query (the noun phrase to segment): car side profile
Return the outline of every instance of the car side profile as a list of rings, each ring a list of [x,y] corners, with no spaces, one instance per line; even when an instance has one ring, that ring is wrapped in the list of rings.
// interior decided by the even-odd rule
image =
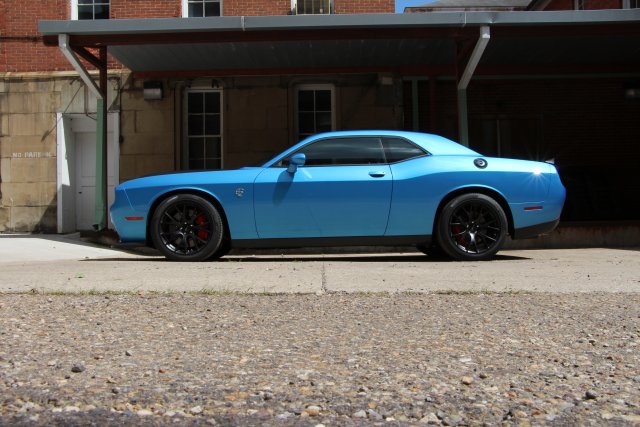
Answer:
[[[489,260],[500,250],[507,235],[515,239],[535,237],[553,230],[558,224],[565,198],[565,190],[554,166],[543,162],[484,157],[473,150],[437,135],[396,131],[345,131],[320,134],[307,138],[259,167],[247,167],[235,170],[181,172],[140,178],[117,185],[110,216],[122,242],[144,242],[155,247],[171,261],[202,261],[223,256],[232,248],[279,248],[325,246],[413,245],[428,254],[439,250],[455,260]]]

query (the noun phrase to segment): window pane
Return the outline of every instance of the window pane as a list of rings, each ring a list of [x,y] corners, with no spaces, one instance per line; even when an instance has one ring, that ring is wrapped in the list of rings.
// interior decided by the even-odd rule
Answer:
[[[188,118],[188,135],[193,136],[197,136],[204,135],[204,116],[199,114],[193,115],[190,114]]]
[[[298,93],[298,107],[299,111],[314,111],[314,91],[308,90],[300,90]]]
[[[94,1],[95,0],[78,0],[78,5],[93,5]]]
[[[221,157],[221,138],[205,138],[205,156],[211,158],[215,157],[216,159]]]
[[[315,133],[314,113],[299,113],[299,132],[302,134],[311,134]]]
[[[201,92],[197,93],[188,93],[188,113],[203,113],[204,103],[203,99],[204,93]]]
[[[78,6],[78,19],[81,20],[92,20],[93,18],[93,7],[94,6],[91,5],[87,6]]]
[[[327,132],[332,130],[332,122],[331,113],[330,112],[326,113],[316,113],[316,127],[315,132]]]
[[[191,158],[193,159],[189,159],[189,169],[194,170],[200,170],[205,168],[205,163],[204,159],[195,159]]]
[[[384,143],[386,152],[387,162],[391,163],[425,155],[425,152],[405,139],[389,138],[385,138]]]
[[[109,19],[109,6],[102,6],[96,5],[94,11],[95,14],[94,19]]]
[[[205,138],[189,138],[189,158],[203,158],[205,155]]]
[[[204,116],[205,123],[204,134],[207,135],[220,135],[220,116],[216,114],[208,114]]]
[[[210,17],[211,16],[220,16],[220,4],[217,2],[207,2],[209,3],[205,3],[204,16]]]
[[[214,92],[209,92],[205,93],[204,92],[206,113],[220,113],[220,93]]]
[[[321,111],[331,111],[331,90],[319,90],[315,92],[315,106],[316,110]]]
[[[217,158],[209,158],[205,159],[205,169],[221,169],[221,159]]]
[[[384,163],[384,159],[381,142],[379,138],[340,138],[336,139],[329,139],[316,142],[297,151],[306,154],[306,160],[305,164],[310,166],[325,165],[379,164]]]
[[[189,17],[203,17],[203,4],[201,3],[191,3],[187,6],[189,7],[188,14]]]
[[[330,9],[331,1],[329,0],[297,0],[297,14],[327,14],[331,13],[331,7]]]

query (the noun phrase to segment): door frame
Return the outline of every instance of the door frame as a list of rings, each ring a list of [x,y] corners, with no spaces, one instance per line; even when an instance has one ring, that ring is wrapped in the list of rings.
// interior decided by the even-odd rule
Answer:
[[[86,114],[70,114],[56,113],[57,133],[56,161],[57,165],[57,233],[71,233],[77,231],[76,224],[76,172],[75,163],[76,149],[75,132],[96,132],[96,119]],[[115,185],[119,183],[120,178],[119,171],[120,149],[119,145],[120,133],[120,117],[119,112],[108,112],[108,160],[113,162],[114,169]],[[107,219],[107,227],[112,228],[109,217]]]

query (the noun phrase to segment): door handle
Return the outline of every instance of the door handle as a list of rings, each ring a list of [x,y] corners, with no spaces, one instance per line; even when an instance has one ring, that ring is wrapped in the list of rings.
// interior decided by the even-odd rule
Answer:
[[[369,174],[372,177],[383,177],[387,174],[383,171],[370,171]]]

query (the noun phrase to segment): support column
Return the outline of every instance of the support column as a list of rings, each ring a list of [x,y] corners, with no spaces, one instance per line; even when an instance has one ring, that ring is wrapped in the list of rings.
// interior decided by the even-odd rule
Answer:
[[[457,89],[458,111],[458,121],[459,141],[462,145],[469,146],[468,118],[467,103],[467,94],[466,90],[478,64],[490,39],[490,30],[489,26],[482,26],[480,29],[480,35],[471,54],[468,59],[463,72],[458,81]]]
[[[107,89],[107,52],[106,47],[99,47],[100,74],[99,79],[99,88],[103,96],[97,99],[97,109],[98,115],[97,119],[96,176],[96,224],[97,230],[103,230],[107,228],[108,208],[108,164],[107,139],[108,135],[107,110],[107,101],[106,97]]]

